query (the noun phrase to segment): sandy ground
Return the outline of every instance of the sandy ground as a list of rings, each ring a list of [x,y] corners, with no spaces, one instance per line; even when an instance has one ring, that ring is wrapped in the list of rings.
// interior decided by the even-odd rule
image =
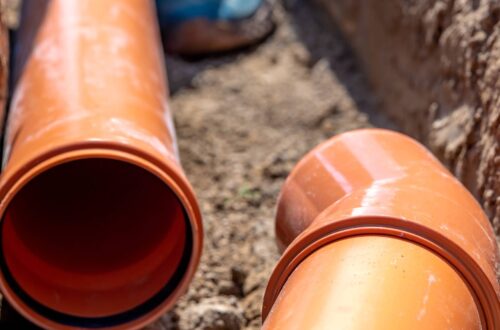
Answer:
[[[276,10],[278,28],[275,34],[258,48],[237,55],[191,63],[175,58],[167,58],[172,95],[171,102],[174,112],[183,166],[198,195],[204,217],[206,242],[201,264],[189,291],[174,310],[147,329],[259,329],[262,298],[267,280],[278,257],[278,252],[274,243],[274,216],[276,200],[283,180],[296,162],[311,148],[325,139],[337,133],[361,127],[390,125],[377,111],[377,104],[366,84],[349,49],[341,38],[318,12],[305,3],[296,1],[285,10],[279,5]]]

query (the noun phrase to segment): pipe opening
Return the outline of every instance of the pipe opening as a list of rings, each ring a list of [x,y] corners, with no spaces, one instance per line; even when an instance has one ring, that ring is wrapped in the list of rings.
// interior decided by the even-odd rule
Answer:
[[[29,305],[38,304],[45,309],[59,315],[84,318],[103,318],[121,315],[146,305],[150,310],[163,301],[176,286],[172,281],[180,281],[187,266],[191,249],[191,230],[180,201],[171,189],[159,178],[141,167],[121,161],[109,159],[92,158],[72,161],[51,168],[32,179],[14,197],[7,208],[4,216],[1,236],[4,271],[22,294],[18,295]]]

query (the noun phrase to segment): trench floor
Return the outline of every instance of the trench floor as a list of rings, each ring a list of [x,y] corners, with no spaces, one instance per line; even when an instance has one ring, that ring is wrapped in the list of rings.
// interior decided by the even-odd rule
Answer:
[[[173,310],[147,329],[260,329],[260,311],[264,289],[278,255],[274,242],[274,218],[276,199],[283,181],[296,162],[311,148],[332,135],[356,128],[375,126],[392,127],[391,123],[377,112],[378,105],[351,51],[333,24],[308,2],[298,0],[276,5],[275,13],[277,28],[273,36],[261,45],[241,53],[194,62],[167,56],[167,65],[171,90],[171,104],[174,114],[183,166],[199,197],[204,218],[206,240],[201,264],[189,291]]]

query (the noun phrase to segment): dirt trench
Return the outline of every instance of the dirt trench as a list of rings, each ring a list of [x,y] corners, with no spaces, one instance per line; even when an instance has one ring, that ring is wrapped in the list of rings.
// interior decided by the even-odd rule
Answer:
[[[396,0],[314,0],[330,13],[356,51],[366,73],[382,103],[384,111],[399,124],[403,131],[414,136],[424,143],[436,154],[476,197],[490,218],[500,243],[500,39],[500,0],[424,0],[418,1]]]
[[[392,127],[388,121],[377,112],[377,102],[369,90],[349,48],[325,17],[304,1],[296,1],[285,9],[278,4],[275,13],[278,26],[275,34],[259,47],[237,55],[191,63],[175,58],[167,58],[167,64],[172,94],[171,103],[174,113],[183,166],[198,195],[203,212],[206,238],[201,265],[189,291],[172,311],[147,329],[259,329],[262,298],[267,281],[278,257],[274,241],[274,216],[276,200],[283,181],[296,162],[312,147],[334,134],[361,127],[376,126]]]

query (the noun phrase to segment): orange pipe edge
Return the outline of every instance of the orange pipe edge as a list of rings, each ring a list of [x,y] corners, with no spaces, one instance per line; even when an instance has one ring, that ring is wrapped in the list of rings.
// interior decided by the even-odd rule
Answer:
[[[334,137],[315,148],[302,159],[287,178],[279,197],[276,224],[277,241],[280,248],[285,250],[273,272],[266,290],[262,312],[264,324],[262,329],[320,329],[327,325],[339,324],[341,329],[364,329],[368,323],[371,329],[421,328],[422,324],[443,324],[454,322],[459,329],[465,323],[479,329],[500,329],[500,292],[495,270],[499,257],[494,233],[488,219],[479,205],[465,188],[419,143],[401,134],[379,129],[366,129],[345,133]],[[395,277],[394,267],[387,263],[388,256],[396,258],[403,250],[407,255],[418,263],[405,262],[406,276]],[[448,297],[458,298],[449,317],[441,312],[453,302]],[[416,308],[416,302],[432,307],[419,319],[420,308]],[[430,281],[434,288],[431,293],[422,290]],[[466,313],[462,312],[466,304],[475,306]],[[393,279],[394,285],[383,280],[387,277]],[[385,251],[376,256],[371,252],[378,250]],[[426,276],[429,266],[434,272]],[[407,318],[396,317],[403,313]]]

